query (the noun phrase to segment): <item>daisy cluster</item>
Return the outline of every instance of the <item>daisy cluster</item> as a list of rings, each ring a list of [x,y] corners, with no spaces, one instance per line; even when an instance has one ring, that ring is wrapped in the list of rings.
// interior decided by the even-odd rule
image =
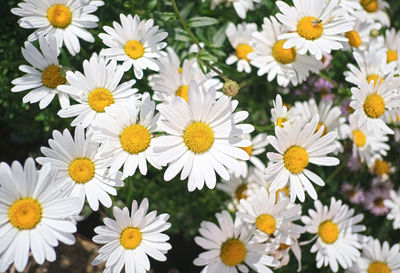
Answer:
[[[0,164],[0,273],[12,266],[23,272],[30,256],[39,264],[56,260],[55,248],[59,243],[74,244],[77,220],[85,204],[93,211],[111,207],[126,179],[139,174],[145,176],[152,171],[163,172],[163,181],[186,180],[188,191],[217,188],[231,197],[222,210],[215,215],[217,222],[203,221],[194,242],[206,250],[192,262],[206,273],[269,272],[287,265],[293,255],[301,271],[304,246],[312,244],[310,252],[316,254],[316,268],[328,267],[333,271],[380,273],[400,272],[400,245],[383,242],[364,234],[363,215],[336,197],[331,197],[329,205],[320,200],[343,166],[357,172],[364,167],[375,177],[366,188],[348,182],[341,185],[343,196],[352,204],[364,204],[365,209],[376,215],[387,215],[387,220],[393,220],[393,229],[400,229],[400,190],[394,191],[391,179],[396,170],[386,158],[391,148],[389,139],[399,133],[396,124],[400,119],[400,33],[390,27],[389,17],[384,11],[389,5],[381,0],[293,0],[292,6],[280,0],[275,3],[278,14],[263,18],[261,27],[256,22],[228,23],[224,33],[233,49],[225,61],[228,66],[236,64],[237,72],[249,74],[256,70],[257,77],[276,82],[282,92],[266,105],[269,121],[265,130],[245,122],[251,114],[239,106],[240,102],[232,97],[239,87],[210,62],[200,57],[205,48],[198,42],[182,51],[167,44],[168,34],[152,20],[124,14],[97,36],[105,46],[83,61],[81,71],[60,64],[60,52],[74,56],[80,53],[80,39],[91,42],[96,40],[88,29],[97,28],[98,17],[93,14],[105,2],[94,0],[25,0],[10,11],[19,17],[20,27],[34,30],[20,50],[27,63],[18,67],[25,75],[12,81],[12,92],[28,92],[23,98],[24,103],[39,103],[39,109],[47,108],[58,95],[60,109],[57,116],[71,119],[70,128],[53,131],[47,147],[41,147],[41,156],[26,159],[24,166],[17,162]],[[103,218],[104,225],[96,227],[93,242],[102,245],[92,265],[105,264],[105,272],[145,272],[151,269],[149,257],[164,262],[171,245],[165,231],[170,228],[169,214],[149,211],[148,198],[134,202],[128,207],[112,207],[113,218]],[[350,51],[354,58],[344,71],[345,82],[340,86],[324,73],[330,69],[333,51]],[[257,0],[211,0],[211,10],[223,3],[233,8],[242,20],[262,3]],[[293,100],[286,94],[291,91],[307,99]],[[302,210],[312,199],[313,207],[304,215]],[[148,92],[135,88],[148,82]]]

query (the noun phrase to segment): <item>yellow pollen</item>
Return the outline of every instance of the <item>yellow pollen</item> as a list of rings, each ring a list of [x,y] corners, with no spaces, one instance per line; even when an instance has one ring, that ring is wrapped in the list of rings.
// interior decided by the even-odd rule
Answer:
[[[353,140],[356,145],[358,148],[363,147],[366,143],[366,137],[364,133],[360,130],[356,129],[358,130],[353,130]]]
[[[239,59],[243,59],[249,61],[249,59],[247,57],[248,54],[254,51],[252,47],[248,44],[242,43],[244,44],[239,44],[236,49],[236,54]]]
[[[339,230],[337,224],[336,224],[329,220],[327,220],[319,225],[318,232],[319,237],[321,238],[323,242],[327,244],[331,244],[335,242],[338,238],[339,234]]]
[[[350,46],[357,48],[362,44],[362,42],[358,32],[354,30],[348,32],[346,32],[345,37],[348,38]]]
[[[380,75],[376,74],[372,74],[368,75],[367,79],[366,79],[369,84],[372,81],[374,81],[374,86],[376,86],[376,82],[377,84],[379,78],[380,78],[379,84],[381,84],[383,80],[383,77],[380,77]]]
[[[59,66],[55,65],[51,65],[42,71],[42,81],[43,85],[51,89],[55,89],[58,85],[62,85],[66,83],[66,77],[64,77],[61,73],[61,69]]]
[[[298,24],[297,25],[297,31],[300,36],[308,40],[313,40],[317,39],[321,37],[323,33],[323,25],[320,20],[312,16],[306,16],[299,20]]]
[[[360,0],[360,3],[364,9],[366,11],[370,13],[375,12],[379,9],[378,0]]]
[[[185,86],[180,86],[175,93],[175,96],[179,96],[186,100],[187,103],[188,101],[188,92],[189,86],[187,85],[183,85]]]
[[[20,229],[18,230],[33,229],[41,221],[42,217],[42,209],[41,205],[37,200],[30,198],[23,198],[16,201],[11,205],[8,211],[8,215],[10,223],[16,228]]]
[[[388,162],[384,160],[376,159],[375,162],[374,168],[374,172],[380,176],[383,176],[385,174],[389,174],[390,172],[390,166]]]
[[[386,54],[387,56],[387,63],[394,62],[392,61],[396,61],[398,60],[398,56],[397,51],[390,49],[389,49]]]
[[[149,131],[143,125],[139,124],[135,124],[125,127],[120,136],[120,141],[122,148],[126,151],[131,154],[137,154],[146,150],[150,146],[151,136]]]
[[[247,147],[239,147],[242,149],[250,156],[252,155],[253,150],[253,146],[251,145]]]
[[[307,151],[303,148],[299,146],[295,145],[290,147],[285,151],[283,158],[284,164],[284,165],[292,174],[296,174],[300,173],[308,166],[309,162],[309,157]]]
[[[262,214],[256,218],[256,224],[257,228],[265,233],[270,235],[274,233],[276,229],[276,221],[273,216],[272,216],[268,214]]]
[[[287,49],[283,48],[283,46],[286,41],[287,40],[280,40],[275,43],[272,49],[272,53],[275,60],[280,63],[284,64],[288,64],[294,62],[296,58],[297,54],[295,46],[289,49]]]
[[[184,142],[188,149],[195,153],[204,153],[210,149],[214,142],[214,133],[210,126],[203,122],[194,122],[187,126],[183,136]]]
[[[228,266],[235,266],[240,264],[245,260],[247,251],[245,245],[238,239],[229,239],[223,243],[221,247],[220,256],[221,259],[224,264]]]
[[[247,184],[242,184],[236,189],[235,194],[236,201],[237,200],[245,199],[247,198],[247,194],[246,196],[245,192],[248,188]]]
[[[145,51],[143,44],[136,40],[130,40],[125,44],[124,49],[125,53],[131,58],[133,59],[137,59],[143,56]]]
[[[137,248],[140,244],[142,240],[142,233],[139,228],[133,227],[126,227],[121,233],[120,238],[120,242],[122,246],[126,249],[130,249],[129,250]]]
[[[384,263],[379,261],[371,262],[368,268],[368,273],[391,273],[391,269],[389,268],[387,264]]]
[[[385,111],[385,103],[382,97],[376,93],[369,95],[364,102],[363,107],[364,111],[368,117],[373,118],[379,118]]]
[[[179,67],[178,72],[180,74],[184,73],[183,72],[183,68],[181,67]]]
[[[322,136],[326,135],[327,131],[327,129],[326,125],[320,122],[319,122],[316,128],[315,133],[322,127],[320,126],[324,126],[324,128],[323,132],[321,136]]]
[[[66,6],[61,4],[57,4],[52,6],[47,10],[47,18],[52,26],[56,27],[57,28],[65,28],[71,24],[72,20],[72,13],[70,9]]]
[[[101,113],[105,112],[104,108],[114,103],[114,99],[110,91],[106,89],[102,88],[97,88],[89,93],[88,100],[89,106],[95,111]]]
[[[76,158],[70,163],[68,171],[69,175],[76,183],[81,184],[86,183],[91,180],[94,176],[95,172],[95,166],[93,162],[93,161],[88,158]]]
[[[276,126],[282,127],[283,129],[284,125],[283,125],[287,120],[288,119],[284,117],[282,118],[278,118],[277,121]]]

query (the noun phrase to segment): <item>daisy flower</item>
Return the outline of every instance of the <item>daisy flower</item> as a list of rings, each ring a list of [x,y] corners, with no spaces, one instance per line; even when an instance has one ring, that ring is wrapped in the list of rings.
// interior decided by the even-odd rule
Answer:
[[[93,237],[94,242],[100,244],[105,244],[99,250],[99,255],[92,261],[92,265],[98,265],[106,261],[104,272],[109,272],[120,273],[125,265],[125,273],[145,272],[150,270],[150,262],[148,256],[158,261],[166,261],[166,253],[171,249],[171,245],[167,242],[170,237],[162,232],[170,228],[171,224],[167,222],[169,215],[165,213],[157,216],[157,211],[148,211],[149,206],[148,199],[145,197],[139,205],[135,199],[132,203],[131,213],[126,206],[122,210],[117,207],[113,207],[113,213],[116,220],[108,218],[102,219],[105,225],[96,227],[94,231],[98,234]]]
[[[150,101],[150,96],[147,92],[143,94],[140,106],[136,107],[137,103],[135,98],[131,97],[125,106],[121,106],[113,105],[106,108],[106,114],[99,118],[93,127],[94,131],[93,139],[101,144],[99,151],[100,156],[107,159],[111,167],[109,172],[111,176],[116,175],[119,169],[123,166],[123,175],[126,177],[133,175],[138,167],[142,175],[146,175],[147,171],[147,166],[146,161],[158,169],[162,169],[156,159],[152,148],[153,134],[157,129],[157,122],[159,118],[159,114],[154,115],[155,105],[154,101]]]
[[[202,253],[194,260],[194,264],[198,266],[205,266],[201,273],[210,273],[249,272],[249,267],[257,272],[264,273],[272,273],[272,270],[267,266],[278,266],[278,261],[266,254],[270,249],[270,245],[258,243],[252,239],[252,231],[243,224],[236,218],[234,222],[231,216],[227,211],[217,212],[216,217],[218,221],[218,226],[211,222],[203,221],[199,230],[200,236],[195,237],[195,242],[207,251]]]
[[[301,260],[302,258],[301,250],[300,245],[297,239],[296,238],[292,238],[293,243],[290,245],[280,244],[278,249],[273,252],[272,255],[275,258],[279,261],[279,265],[275,268],[277,269],[281,268],[285,266],[289,263],[290,259],[290,250],[291,250],[298,263],[298,267],[297,272],[301,272],[302,268]],[[296,235],[300,236],[300,235],[296,233]]]
[[[293,125],[296,119],[297,113],[295,112],[295,108],[288,109],[289,107],[288,105],[283,103],[281,97],[278,93],[276,97],[276,98],[273,102],[273,107],[271,110],[271,117],[272,115],[271,121],[277,126],[283,128],[287,125],[285,124]]]
[[[80,45],[78,37],[88,42],[94,43],[94,37],[86,28],[97,28],[98,17],[92,14],[100,6],[104,5],[104,1],[76,0],[43,0],[39,1],[25,0],[18,4],[19,7],[11,9],[12,14],[22,17],[18,21],[21,28],[36,29],[28,38],[30,42],[34,41],[43,36],[47,38],[55,37],[59,48],[65,45],[71,55],[75,55],[80,52]]]
[[[293,203],[297,197],[302,203],[305,199],[304,190],[315,200],[317,198],[317,194],[310,180],[320,186],[325,186],[324,181],[316,174],[307,169],[309,163],[325,166],[334,166],[339,164],[339,160],[334,157],[325,156],[336,149],[335,140],[337,136],[337,132],[330,132],[323,136],[324,126],[322,126],[317,130],[319,117],[315,117],[303,127],[299,122],[295,123],[293,127],[289,127],[284,129],[279,126],[275,127],[275,136],[267,136],[270,143],[278,153],[272,152],[267,153],[268,158],[272,163],[266,168],[266,175],[271,178],[272,182],[269,191],[275,191],[285,187],[290,180],[290,198]]]
[[[345,37],[348,38],[348,43],[344,43],[344,50],[348,50],[350,45],[353,49],[357,49],[361,51],[367,51],[370,47],[371,35],[371,31],[374,30],[378,30],[382,27],[380,23],[369,22],[357,20],[355,22],[354,29],[349,31],[345,33]]]
[[[159,163],[164,164],[169,164],[164,175],[164,180],[169,181],[181,171],[180,180],[188,178],[188,190],[192,191],[197,188],[202,189],[205,183],[209,189],[215,188],[216,180],[215,172],[225,180],[230,178],[227,168],[233,170],[241,169],[238,160],[248,160],[249,156],[241,147],[251,146],[251,141],[241,138],[242,134],[247,134],[253,131],[254,127],[248,124],[236,124],[247,118],[248,113],[244,111],[233,113],[238,104],[237,100],[231,101],[229,97],[223,96],[217,100],[215,98],[216,94],[215,89],[212,88],[205,92],[201,91],[196,83],[192,82],[189,87],[188,103],[180,96],[174,97],[169,104],[159,106],[159,111],[162,117],[159,122],[159,128],[168,134],[154,139],[154,151],[160,154]]]
[[[358,18],[361,18],[366,21],[373,22],[377,21],[381,23],[385,26],[390,26],[390,19],[388,15],[384,10],[387,8],[389,8],[389,4],[385,1],[381,0],[351,0],[351,1],[360,3],[362,7],[361,11],[356,12],[355,16]]]
[[[251,73],[251,68],[248,57],[248,54],[254,51],[252,44],[252,33],[257,32],[257,25],[254,23],[243,23],[236,26],[230,22],[226,30],[226,35],[231,45],[235,49],[235,53],[230,55],[226,60],[226,65],[231,65],[237,62],[237,68],[238,72],[242,72]]]
[[[262,26],[262,32],[253,32],[254,44],[254,52],[248,54],[251,64],[258,68],[257,74],[261,76],[267,73],[269,82],[276,78],[279,85],[286,87],[290,83],[295,86],[304,81],[311,72],[318,73],[322,64],[312,56],[308,56],[303,54],[299,54],[298,48],[294,47],[288,48],[284,48],[285,40],[278,37],[281,34],[286,33],[286,29],[279,23],[273,15],[269,18],[264,18],[264,22]]]
[[[293,2],[294,8],[281,1],[276,2],[277,5],[281,12],[276,15],[279,21],[288,28],[288,32],[277,36],[281,40],[288,40],[284,43],[283,48],[288,49],[296,47],[299,54],[303,55],[309,52],[321,61],[323,52],[329,53],[333,50],[343,49],[342,43],[348,40],[342,34],[352,30],[354,25],[354,21],[352,17],[347,15],[345,10],[338,6],[338,0],[333,0],[329,1],[323,0],[298,0]]]
[[[350,273],[385,273],[387,272],[396,273],[400,271],[400,246],[398,243],[390,247],[389,243],[385,241],[382,245],[377,239],[370,237],[368,241],[364,244],[362,248],[362,252],[361,256],[348,271]]]
[[[309,210],[309,216],[303,216],[301,219],[305,226],[306,231],[317,236],[317,240],[311,249],[311,253],[317,252],[316,258],[317,264],[317,268],[326,267],[328,264],[333,272],[337,272],[340,266],[344,269],[349,268],[360,256],[360,251],[361,245],[359,241],[361,235],[356,234],[365,230],[365,226],[357,224],[363,219],[363,214],[354,215],[354,209],[349,209],[348,205],[342,204],[342,200],[336,200],[333,196],[329,207],[322,204],[318,199],[314,203],[315,209]]]
[[[165,52],[160,51],[167,46],[167,42],[162,42],[167,36],[168,32],[158,32],[159,28],[158,26],[154,26],[154,19],[145,20],[141,20],[136,14],[133,18],[131,15],[126,16],[120,13],[121,24],[113,22],[114,29],[105,25],[104,30],[107,33],[100,33],[99,36],[105,45],[109,47],[109,48],[101,50],[100,54],[114,60],[123,62],[122,66],[125,72],[133,66],[134,74],[137,79],[141,79],[143,76],[143,70],[148,68],[155,71],[159,71],[159,64],[155,59],[165,56]]]
[[[338,3],[338,5],[344,9],[349,15],[354,16],[354,14],[358,11],[362,9],[360,3],[352,1],[353,0],[339,0]]]
[[[375,156],[377,157],[373,157],[369,163],[369,166],[370,172],[376,175],[384,181],[386,181],[390,178],[390,174],[394,173],[396,168],[391,165],[393,164],[383,159],[379,157],[381,156]]]
[[[237,14],[241,19],[245,19],[246,17],[247,11],[256,9],[255,8],[255,4],[253,3],[259,3],[262,1],[260,0],[230,0],[228,1],[233,2],[233,6]]]
[[[370,190],[365,193],[365,198],[363,204],[365,209],[369,211],[373,214],[377,216],[385,215],[389,212],[389,208],[385,206],[385,202],[383,202],[387,199],[390,199],[390,191],[391,190],[386,187],[382,186],[373,186]]]
[[[13,80],[12,82],[15,86],[10,90],[13,92],[19,92],[32,89],[28,94],[23,97],[23,103],[35,103],[39,101],[39,105],[40,109],[46,108],[52,101],[55,95],[58,95],[59,101],[62,108],[69,106],[69,98],[67,94],[57,89],[58,86],[68,83],[64,74],[62,65],[59,65],[58,58],[60,51],[56,44],[54,37],[50,37],[49,40],[43,37],[39,38],[40,51],[29,42],[25,41],[25,48],[22,48],[22,54],[26,61],[31,65],[23,65],[19,66],[19,69],[27,74],[22,77]]]
[[[399,57],[398,54],[400,54],[400,32],[397,32],[396,29],[392,28],[391,29],[387,29],[385,35],[385,43],[384,45],[386,53],[386,61],[387,63],[394,62],[398,61]]]
[[[85,135],[84,127],[78,126],[75,129],[74,139],[66,128],[62,133],[56,130],[53,131],[53,139],[48,140],[50,148],[42,147],[41,151],[46,157],[39,157],[35,160],[40,164],[51,163],[54,169],[58,170],[56,182],[69,196],[78,197],[80,210],[82,208],[86,197],[92,210],[97,211],[99,206],[99,200],[105,207],[109,207],[113,204],[108,194],[115,195],[117,194],[115,186],[123,186],[123,181],[119,179],[123,176],[119,172],[114,178],[108,174],[108,170],[105,159],[99,155],[98,150],[99,144],[95,143],[90,134]]]
[[[348,198],[349,202],[353,204],[359,204],[363,202],[364,200],[364,192],[360,185],[358,184],[355,186],[352,185],[347,182],[344,182],[341,187],[341,191],[344,197]]]
[[[103,58],[94,53],[90,59],[83,62],[84,75],[80,72],[67,72],[67,79],[70,84],[57,87],[62,91],[69,94],[78,103],[60,110],[57,114],[63,118],[77,117],[71,123],[72,126],[81,125],[85,128],[89,126],[100,116],[104,115],[105,107],[112,105],[118,105],[125,104],[130,96],[139,96],[135,93],[139,90],[131,88],[136,80],[131,80],[122,84],[119,84],[123,76],[124,72],[121,66],[117,66],[116,60],[108,62]]]
[[[238,171],[234,171],[236,175],[241,175],[245,178],[247,176],[249,167],[249,163],[250,163],[257,168],[262,171],[266,170],[265,169],[265,164],[256,156],[265,152],[266,148],[266,147],[269,143],[267,139],[267,134],[263,133],[257,135],[253,138],[252,139],[250,135],[245,135],[244,138],[249,140],[251,141],[251,145],[246,147],[239,147],[242,148],[249,156],[249,160],[247,161],[240,161],[241,167],[242,168]]]
[[[72,234],[76,232],[76,226],[70,219],[79,213],[78,202],[76,198],[65,197],[54,185],[56,171],[50,164],[46,164],[37,172],[33,158],[28,158],[23,167],[19,162],[13,161],[11,167],[4,162],[0,164],[0,194],[1,198],[0,207],[0,242],[0,272],[5,272],[13,262],[17,271],[23,271],[27,264],[30,251],[37,264],[43,264],[45,260],[52,262],[56,260],[56,253],[54,249],[60,241],[68,245],[75,244],[75,238]]]
[[[393,229],[400,229],[400,190],[397,191],[397,194],[394,190],[390,190],[390,199],[388,199],[384,200],[384,204],[390,211],[387,215],[387,219],[390,220],[394,220],[393,223]]]

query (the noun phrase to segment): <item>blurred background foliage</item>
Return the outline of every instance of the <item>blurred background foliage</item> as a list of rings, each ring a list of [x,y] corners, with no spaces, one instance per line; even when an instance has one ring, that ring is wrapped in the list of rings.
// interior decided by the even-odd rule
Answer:
[[[40,110],[37,104],[30,105],[22,103],[22,98],[27,92],[11,93],[12,80],[23,75],[17,67],[25,63],[20,50],[31,31],[19,27],[17,23],[18,18],[10,13],[10,9],[17,6],[19,0],[2,0],[0,23],[3,30],[0,34],[0,160],[10,163],[14,160],[23,161],[29,156],[36,157],[40,154],[40,146],[46,146],[53,130],[62,130],[69,127],[71,119],[61,119],[56,115],[60,107],[56,98],[46,109]],[[172,227],[168,232],[171,237],[172,250],[168,254],[168,261],[164,263],[151,262],[156,272],[200,272],[201,268],[194,267],[192,261],[202,250],[194,244],[193,238],[203,220],[215,221],[214,214],[224,208],[224,204],[229,197],[217,190],[205,190],[188,193],[187,182],[176,179],[169,182],[163,182],[163,171],[151,169],[146,177],[137,174],[127,179],[124,187],[119,190],[114,204],[120,206],[131,203],[133,199],[150,198],[150,208],[171,214]],[[272,101],[278,92],[284,93],[283,98],[285,102],[290,104],[297,100],[305,100],[310,97],[307,92],[296,96],[295,88],[281,89],[275,82],[269,83],[265,77],[258,77],[254,68],[251,74],[238,73],[235,66],[225,66],[225,59],[233,50],[223,34],[228,22],[240,23],[242,21],[236,14],[233,8],[220,5],[213,11],[209,9],[210,1],[177,0],[178,7],[186,20],[198,16],[205,16],[217,19],[217,23],[211,26],[193,28],[194,33],[200,41],[205,43],[205,50],[202,54],[202,59],[214,61],[224,74],[241,84],[240,94],[235,98],[239,100],[239,108],[250,113],[247,122],[256,125],[256,133],[265,132],[273,134],[269,120]],[[95,13],[100,19],[98,28],[90,30],[96,38],[96,42],[92,44],[81,41],[81,53],[73,57],[63,50],[60,57],[62,64],[74,70],[81,70],[83,60],[88,59],[93,52],[99,52],[103,45],[97,36],[105,25],[111,25],[113,21],[119,21],[119,14],[138,14],[142,19],[153,18],[158,26],[169,33],[167,43],[174,48],[182,58],[187,56],[188,48],[193,44],[177,19],[169,0],[134,0],[130,1],[118,0],[104,0],[106,4]],[[340,156],[342,163],[338,168],[320,168],[316,171],[327,182],[325,187],[317,189],[319,197],[323,203],[329,204],[331,195],[343,199],[339,192],[341,182],[346,180],[353,184],[359,183],[368,188],[372,177],[365,169],[356,173],[348,172],[344,166],[351,153],[348,151]],[[347,63],[352,62],[351,53],[336,51],[330,69],[323,73],[337,84],[335,103],[341,102],[348,97],[350,90],[343,77],[343,72]],[[372,235],[382,240],[388,240],[392,245],[400,241],[399,231],[392,231],[392,224],[383,217],[377,217],[365,212],[364,224],[368,227],[365,234]],[[100,218],[111,214],[111,209],[102,208],[99,212],[90,215],[88,208],[84,213],[87,219],[79,224],[78,232],[90,239],[93,235],[93,228],[101,223]],[[262,0],[262,4],[254,11],[249,11],[245,21],[257,23],[260,29],[264,17],[277,13],[274,0]],[[309,253],[310,245],[303,247],[303,272],[330,272],[330,269],[316,270],[315,265],[315,255]],[[392,0],[388,11],[392,20],[392,26],[400,30],[400,1]],[[388,159],[400,170],[399,159],[396,155],[400,150],[399,145],[393,146]],[[151,73],[146,71],[145,77],[134,85],[140,92],[151,91],[145,78]],[[277,272],[295,272],[298,263],[292,258],[290,264]],[[303,205],[304,215],[313,204],[309,197]],[[398,170],[392,178],[396,189],[399,185]],[[133,71],[127,71],[124,80],[128,80],[133,77]],[[357,213],[364,212],[360,206],[355,208]],[[311,236],[303,236],[304,240],[311,239]],[[264,153],[261,158],[267,164]],[[312,94],[312,85],[307,87]]]

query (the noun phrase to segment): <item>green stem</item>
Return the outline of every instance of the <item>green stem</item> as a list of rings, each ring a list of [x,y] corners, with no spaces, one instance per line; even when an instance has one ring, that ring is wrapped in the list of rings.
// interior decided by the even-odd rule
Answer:
[[[271,125],[266,125],[262,126],[254,125],[254,126],[257,132],[258,131],[265,131],[274,130],[275,126],[275,124],[269,124]]]
[[[336,88],[338,88],[338,87],[337,83],[333,81],[330,77],[326,75],[322,72],[320,72],[319,75],[320,77],[326,80],[330,83]]]
[[[200,59],[198,59],[200,63],[201,63],[207,67],[211,70],[218,74],[220,77],[224,79],[224,81],[228,81],[230,79],[226,77],[223,73],[213,66],[207,62],[204,61]]]
[[[347,162],[343,162],[339,167],[335,168],[335,169],[331,174],[325,181],[325,184],[327,184],[333,180],[338,173],[345,167],[346,163]]]

